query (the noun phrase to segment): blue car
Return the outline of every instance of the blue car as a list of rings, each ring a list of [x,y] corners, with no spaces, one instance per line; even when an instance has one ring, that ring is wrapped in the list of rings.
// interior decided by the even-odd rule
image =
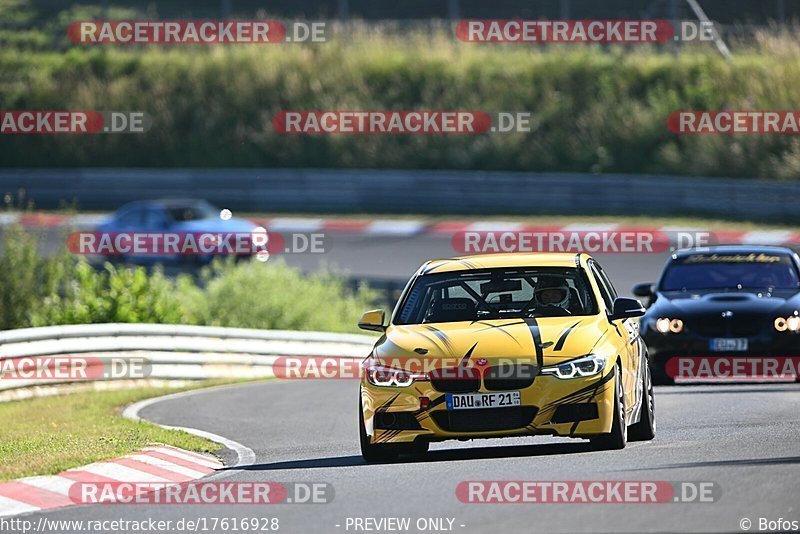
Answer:
[[[220,210],[204,200],[190,199],[165,199],[161,200],[136,201],[124,205],[100,224],[94,231],[105,233],[158,233],[195,234],[208,233],[219,234],[244,233],[251,234],[258,226],[250,220],[232,217],[224,221],[220,214]],[[182,254],[119,254],[107,257],[108,260],[140,264],[150,264],[154,263],[200,265],[208,264],[213,258],[213,254],[186,255]]]

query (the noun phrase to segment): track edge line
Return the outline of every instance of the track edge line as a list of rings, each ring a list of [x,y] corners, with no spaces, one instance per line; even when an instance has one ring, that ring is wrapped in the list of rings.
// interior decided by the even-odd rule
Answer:
[[[139,412],[143,409],[164,401],[173,400],[211,391],[227,389],[243,385],[243,384],[225,384],[227,385],[214,386],[169,394],[141,400],[126,407],[121,413],[122,417],[134,421],[146,421],[159,427],[171,430],[179,430],[216,442],[233,451],[237,454],[237,462],[232,467],[242,467],[254,464],[256,457],[253,450],[240,443],[217,434],[198,429],[188,427],[165,425],[148,420],[140,416]],[[252,382],[246,382],[245,384],[252,384]]]

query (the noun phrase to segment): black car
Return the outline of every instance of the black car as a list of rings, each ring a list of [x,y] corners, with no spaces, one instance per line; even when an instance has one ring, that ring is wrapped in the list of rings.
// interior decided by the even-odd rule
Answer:
[[[638,284],[633,289],[634,295],[649,298],[647,313],[641,318],[640,331],[649,349],[654,382],[664,384],[673,382],[672,373],[667,373],[666,364],[672,357],[738,357],[800,357],[800,258],[791,248],[741,245],[682,250],[673,254],[667,262],[658,282]]]

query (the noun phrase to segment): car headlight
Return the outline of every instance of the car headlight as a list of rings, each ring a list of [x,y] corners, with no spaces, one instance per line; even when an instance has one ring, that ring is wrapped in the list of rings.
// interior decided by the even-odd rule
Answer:
[[[775,319],[774,323],[774,327],[777,331],[782,332],[788,331],[791,332],[796,332],[800,331],[800,316],[795,311],[795,315],[784,318],[782,317]]]
[[[403,370],[379,365],[372,365],[367,368],[366,377],[368,382],[373,385],[385,387],[405,387],[409,386],[416,380],[424,379],[425,375],[418,374]]]
[[[684,324],[681,319],[673,318],[660,318],[655,321],[656,330],[662,334],[673,333],[679,333],[684,329]]]
[[[540,372],[542,374],[555,376],[561,379],[566,379],[592,376],[601,373],[607,361],[606,357],[595,355],[590,355],[578,359],[566,362],[553,366],[543,367]]]

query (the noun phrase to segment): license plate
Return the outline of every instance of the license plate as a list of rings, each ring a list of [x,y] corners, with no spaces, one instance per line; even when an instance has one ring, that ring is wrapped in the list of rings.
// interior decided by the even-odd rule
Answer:
[[[490,393],[460,394],[446,394],[446,408],[449,410],[494,408],[501,407],[520,406],[520,391],[512,391],[514,392]]]
[[[710,350],[718,352],[723,351],[748,351],[748,338],[715,338],[710,340]]]

